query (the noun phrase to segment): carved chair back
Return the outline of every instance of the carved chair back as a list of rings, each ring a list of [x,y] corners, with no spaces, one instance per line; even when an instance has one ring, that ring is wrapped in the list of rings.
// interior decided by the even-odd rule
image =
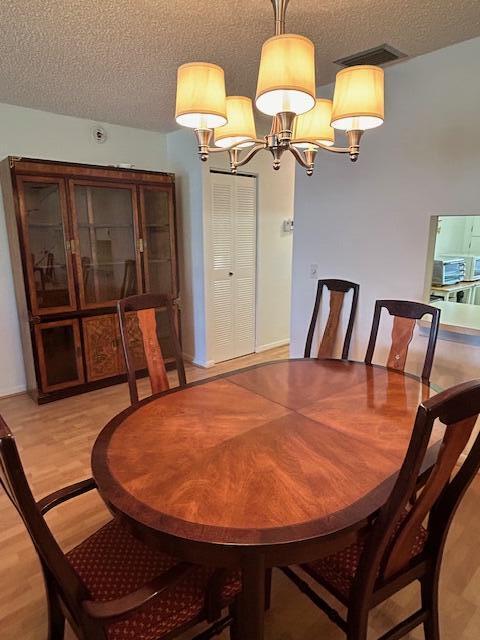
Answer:
[[[118,301],[118,312],[121,336],[127,370],[130,397],[132,405],[138,401],[138,392],[136,374],[135,355],[131,345],[132,333],[129,329],[128,315],[132,312],[136,314],[143,344],[143,348],[153,394],[158,393],[169,389],[169,384],[164,357],[160,343],[158,324],[159,313],[164,313],[167,317],[169,333],[169,339],[175,361],[180,386],[184,386],[186,382],[184,364],[180,345],[175,323],[175,317],[172,297],[164,294],[143,294],[128,297]]]
[[[474,380],[456,386],[421,403],[418,409],[410,442],[404,461],[389,498],[378,515],[368,536],[353,586],[352,601],[369,594],[408,571],[410,565],[426,559],[430,562],[434,572],[438,576],[444,544],[451,522],[464,494],[480,468],[480,435],[478,435],[464,462],[455,474],[455,468],[469,440],[480,411],[480,380]],[[437,420],[444,425],[445,430],[436,461],[419,496],[414,498],[426,456],[434,424]],[[420,527],[428,517],[427,540],[421,556],[411,559],[415,539]]]
[[[305,345],[304,357],[311,357],[313,339],[318,320],[319,313],[323,290],[325,287],[330,292],[329,309],[329,313],[320,343],[317,358],[331,358],[334,354],[334,350],[338,334],[341,316],[345,299],[345,294],[353,289],[349,319],[345,335],[342,351],[342,359],[347,359],[349,351],[354,322],[358,303],[359,285],[355,283],[343,280],[331,279],[318,280],[317,289],[314,307]]]
[[[28,483],[14,438],[7,425],[0,415],[0,484],[22,519],[38,554],[46,582],[55,584],[55,589],[68,609],[68,616],[73,626],[82,625],[81,601],[88,599],[89,595],[85,587],[73,569],[56,541],[43,516],[40,506],[35,500]]]
[[[387,367],[402,371],[404,370],[410,344],[412,340],[416,322],[426,315],[430,315],[432,319],[429,334],[429,338],[422,373],[422,379],[429,380],[433,363],[439,327],[440,309],[433,306],[417,302],[398,300],[376,300],[371,333],[365,359],[366,364],[371,364],[376,344],[382,309],[386,309],[393,318],[393,325],[391,337],[391,345],[387,361]]]

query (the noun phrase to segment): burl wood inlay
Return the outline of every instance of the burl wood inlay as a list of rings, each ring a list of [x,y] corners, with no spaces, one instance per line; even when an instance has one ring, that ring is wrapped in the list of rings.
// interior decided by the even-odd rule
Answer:
[[[138,322],[143,339],[144,351],[153,394],[169,389],[169,384],[163,356],[158,337],[157,332],[156,310],[152,308],[137,311]]]
[[[392,341],[387,363],[387,367],[403,371],[404,370],[409,346],[412,340],[416,323],[415,319],[398,316],[395,316],[393,321],[392,334],[391,333]]]
[[[332,290],[330,293],[330,305],[329,314],[321,342],[319,347],[318,356],[320,358],[327,358],[333,356],[336,341],[340,322],[340,318],[344,300],[345,292]]]
[[[322,535],[364,518],[381,505],[404,458],[418,404],[430,391],[417,380],[383,368],[342,361],[294,360],[269,364],[186,388],[149,401],[105,428],[93,449],[93,471],[103,496],[116,508],[151,528],[199,540],[228,542],[257,541],[281,542],[295,538],[296,531]]]

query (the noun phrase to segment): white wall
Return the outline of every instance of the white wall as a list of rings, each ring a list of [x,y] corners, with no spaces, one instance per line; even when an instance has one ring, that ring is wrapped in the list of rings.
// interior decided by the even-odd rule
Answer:
[[[202,363],[207,360],[206,345],[206,321],[204,287],[204,247],[203,236],[204,184],[208,172],[205,164],[200,162],[197,155],[193,131],[181,130],[167,135],[167,145],[170,170],[176,173],[176,197],[179,242],[179,262],[182,314],[182,346],[187,358]]]
[[[292,234],[284,232],[282,228],[283,219],[292,218],[295,175],[295,164],[292,156],[288,155],[282,159],[282,166],[279,172],[273,172],[271,155],[261,151],[243,170],[257,175],[258,203],[257,272],[257,310],[256,347],[257,351],[290,342],[290,315],[292,248],[293,241]],[[177,208],[181,222],[184,254],[181,261],[182,309],[183,323],[182,335],[185,354],[198,364],[207,365],[213,361],[209,351],[208,328],[206,324],[206,293],[204,287],[204,221],[210,206],[210,169],[224,170],[229,168],[227,155],[212,155],[208,162],[202,164],[198,159],[194,134],[187,129],[167,135],[167,141],[170,169],[176,173],[177,195]]]
[[[159,133],[107,124],[103,125],[109,137],[104,144],[97,144],[90,135],[94,122],[9,105],[0,104],[0,158],[10,155],[105,165],[109,164],[130,163],[138,168],[167,171],[166,146],[165,136]],[[0,369],[0,396],[17,392],[25,389],[25,379],[10,261],[3,205],[0,197],[0,337],[2,345],[2,365]]]
[[[355,166],[342,156],[319,157],[317,171],[311,179],[298,169],[296,179],[292,315],[292,356],[302,355],[314,294],[314,281],[308,278],[310,264],[318,263],[320,277],[336,277],[357,281],[361,287],[359,308],[351,356],[360,359],[364,358],[375,298],[423,299],[431,215],[480,214],[480,131],[478,123],[480,84],[477,80],[480,43],[478,38],[391,67],[386,70],[386,123],[378,129],[365,134],[359,160]],[[450,342],[442,338],[439,343],[432,379],[443,386],[480,374],[480,350],[468,344]],[[414,350],[414,360],[419,358]]]

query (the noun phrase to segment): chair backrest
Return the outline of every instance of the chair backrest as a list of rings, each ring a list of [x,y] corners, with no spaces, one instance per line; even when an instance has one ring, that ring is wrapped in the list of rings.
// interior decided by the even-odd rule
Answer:
[[[440,309],[433,306],[418,302],[399,300],[376,300],[371,333],[365,359],[366,364],[371,364],[376,344],[382,309],[386,309],[394,319],[391,337],[391,346],[387,361],[387,368],[403,371],[405,367],[409,346],[412,340],[416,322],[426,315],[432,315],[428,344],[422,372],[422,379],[429,380],[431,372],[438,334],[440,315]]]
[[[55,539],[39,509],[31,491],[25,474],[14,437],[0,415],[0,484],[22,519],[25,525],[38,554],[44,571],[54,580],[58,592],[74,620],[79,620],[80,615],[79,610],[80,602],[89,597],[86,589],[69,563]]]
[[[423,554],[427,556],[433,567],[439,567],[446,537],[455,512],[465,492],[480,468],[480,434],[476,439],[460,469],[452,474],[469,440],[480,411],[480,380],[474,380],[453,387],[425,401],[419,405],[407,453],[390,495],[375,521],[361,558],[354,585],[357,594],[371,592],[378,584],[394,578],[410,567],[415,538],[420,526],[428,516],[427,539]],[[410,501],[415,494],[427,451],[434,424],[437,419],[446,426],[437,458],[419,495],[410,507]]]
[[[322,295],[324,287],[328,289],[330,293],[330,302],[329,315],[324,329],[317,356],[319,358],[333,358],[345,296],[351,290],[353,290],[350,313],[342,350],[342,359],[347,359],[349,351],[353,327],[358,303],[359,285],[355,283],[343,280],[331,279],[318,280],[317,289],[314,307],[305,345],[304,357],[311,357],[312,345],[314,335],[318,319]]]
[[[118,311],[121,336],[127,370],[131,404],[138,402],[135,359],[131,343],[131,332],[128,328],[128,313],[136,313],[143,344],[143,348],[153,394],[170,389],[163,353],[161,348],[157,321],[160,313],[165,313],[168,321],[169,339],[176,364],[180,387],[186,385],[186,379],[183,358],[176,328],[172,297],[164,294],[143,294],[128,297],[118,301]]]

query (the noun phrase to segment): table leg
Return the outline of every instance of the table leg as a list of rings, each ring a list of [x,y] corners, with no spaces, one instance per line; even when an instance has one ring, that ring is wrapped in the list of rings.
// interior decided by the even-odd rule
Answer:
[[[242,592],[239,599],[238,613],[239,617],[238,624],[239,632],[239,640],[264,640],[265,587],[265,567],[263,555],[257,554],[249,554],[242,559],[242,575],[243,585]]]

